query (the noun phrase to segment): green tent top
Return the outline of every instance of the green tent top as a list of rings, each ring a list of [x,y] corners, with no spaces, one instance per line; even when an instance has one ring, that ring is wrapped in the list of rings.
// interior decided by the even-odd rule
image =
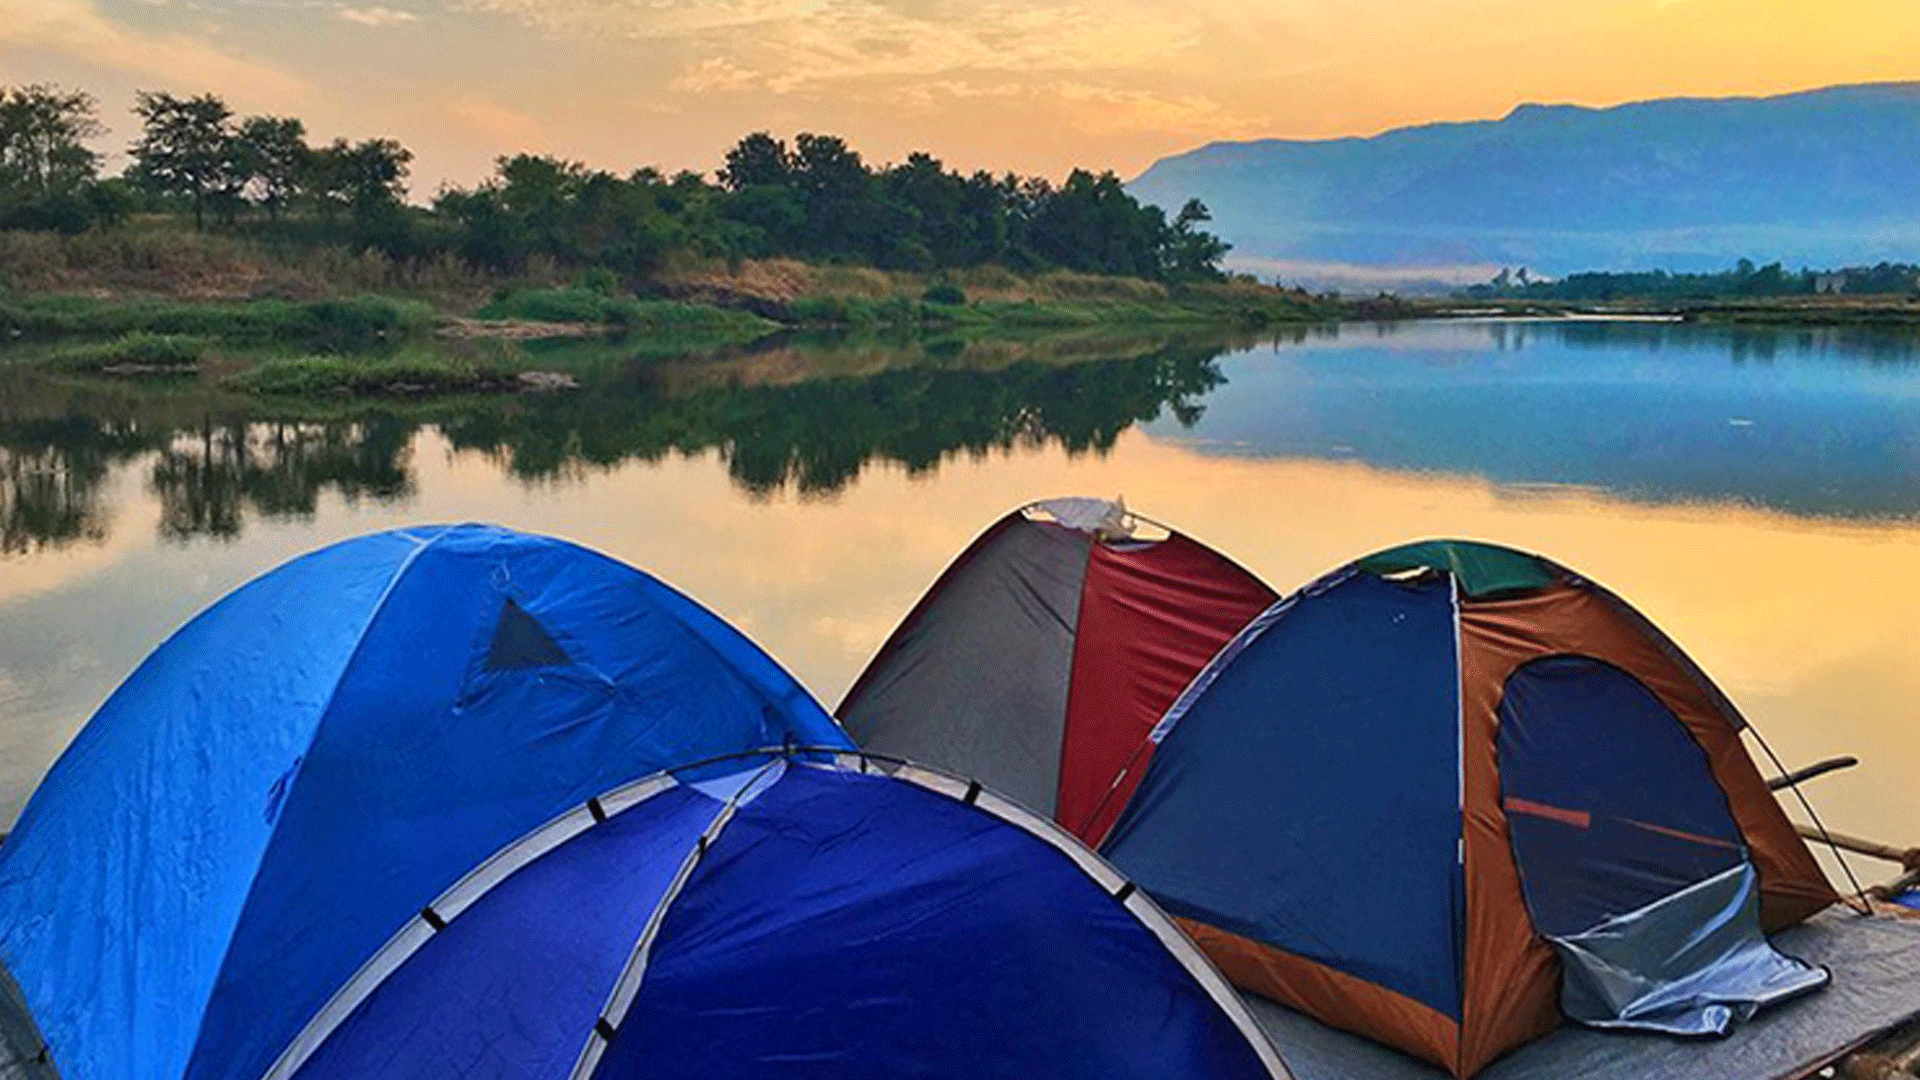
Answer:
[[[1361,570],[1380,576],[1391,576],[1424,569],[1451,574],[1458,582],[1464,596],[1479,598],[1494,594],[1537,590],[1553,584],[1558,578],[1551,566],[1535,556],[1501,546],[1472,541],[1450,540],[1433,540],[1404,545],[1366,557],[1356,564]]]

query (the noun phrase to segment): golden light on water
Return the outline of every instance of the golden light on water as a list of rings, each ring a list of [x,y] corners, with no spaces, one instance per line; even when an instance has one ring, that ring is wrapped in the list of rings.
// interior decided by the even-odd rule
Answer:
[[[1720,683],[1791,764],[1851,752],[1865,765],[1812,788],[1833,826],[1909,842],[1920,840],[1920,817],[1904,778],[1920,755],[1920,640],[1909,624],[1920,603],[1920,579],[1904,570],[1920,558],[1920,523],[1813,520],[1734,505],[1642,505],[1583,490],[1513,491],[1471,477],[1387,471],[1356,463],[1208,456],[1132,430],[1106,456],[1071,457],[1055,448],[949,459],[930,479],[878,464],[834,498],[745,498],[712,455],[629,464],[557,485],[524,487],[480,455],[455,453],[435,434],[422,434],[412,452],[419,494],[405,505],[347,507],[327,496],[314,522],[284,526],[252,521],[239,543],[155,544],[151,495],[126,483],[109,540],[40,559],[8,562],[0,579],[0,631],[22,634],[32,613],[58,609],[66,631],[84,639],[106,619],[148,627],[112,646],[92,642],[94,664],[74,673],[88,692],[5,736],[18,763],[8,785],[28,785],[96,703],[166,631],[225,590],[295,553],[347,535],[413,522],[484,520],[572,538],[656,573],[742,627],[831,705],[931,579],[981,530],[1016,504],[1057,494],[1123,495],[1130,506],[1224,550],[1284,593],[1357,556],[1413,538],[1451,536],[1491,540],[1543,553],[1615,589],[1663,627]],[[88,608],[91,583],[116,576],[166,577],[179,587],[130,598],[124,611]]]

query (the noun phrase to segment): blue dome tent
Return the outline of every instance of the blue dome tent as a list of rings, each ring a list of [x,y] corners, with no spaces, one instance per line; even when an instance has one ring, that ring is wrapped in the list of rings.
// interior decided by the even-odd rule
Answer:
[[[802,758],[779,753],[735,760],[732,774],[689,783],[668,773],[590,800],[502,851],[424,909],[327,1004],[276,1063],[266,1080],[536,1080],[760,1080],[797,1077],[1040,1078],[1047,1080],[1283,1080],[1288,1074],[1235,993],[1144,894],[1057,828],[971,784],[911,766],[852,755]]]
[[[789,675],[715,616],[646,574],[573,545],[487,526],[408,529],[351,540],[298,559],[237,590],[176,632],[115,691],[54,766],[0,852],[0,1076],[59,1076],[71,1080],[259,1080],[322,1007],[421,909],[498,849],[593,795],[651,774],[759,746],[848,746],[837,726]]]

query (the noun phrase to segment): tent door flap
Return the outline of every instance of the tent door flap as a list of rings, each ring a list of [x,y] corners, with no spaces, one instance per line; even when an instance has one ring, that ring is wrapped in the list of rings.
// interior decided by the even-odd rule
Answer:
[[[1595,1027],[1632,1029],[1692,1036],[1720,1036],[1764,1007],[1826,986],[1831,973],[1774,950],[1761,932],[1757,880],[1751,864],[1743,860],[1734,867],[1637,910],[1607,920],[1581,933],[1549,937],[1563,963],[1562,1010],[1570,1019]]]

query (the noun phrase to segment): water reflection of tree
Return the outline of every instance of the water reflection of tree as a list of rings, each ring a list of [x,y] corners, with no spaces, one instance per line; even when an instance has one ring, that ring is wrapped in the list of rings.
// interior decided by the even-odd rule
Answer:
[[[524,415],[470,414],[443,426],[455,447],[497,456],[517,477],[537,481],[561,477],[585,464],[607,466],[631,459],[655,460],[669,453],[719,452],[738,486],[755,495],[768,496],[790,487],[807,496],[841,491],[874,459],[898,463],[912,473],[925,473],[951,457],[1057,444],[1070,454],[1106,451],[1132,424],[1157,418],[1164,411],[1190,426],[1202,413],[1200,399],[1224,380],[1213,360],[1217,347],[1175,346],[1129,359],[1058,365],[1024,361],[995,371],[913,366],[869,376],[824,379],[784,386],[708,388],[668,402],[640,393],[617,399],[594,393],[549,401]]]
[[[1723,352],[1734,365],[1772,363],[1780,359],[1829,359],[1892,366],[1908,366],[1920,359],[1920,336],[1907,326],[1841,325],[1815,326],[1752,324],[1709,324],[1639,321],[1553,321],[1533,324],[1492,324],[1493,339],[1504,352],[1524,350],[1529,332],[1576,349],[1612,352],[1628,349],[1657,353],[1671,348],[1699,353]]]
[[[790,489],[809,496],[839,492],[876,459],[925,473],[951,457],[1053,445],[1071,454],[1106,451],[1130,425],[1169,413],[1185,425],[1198,421],[1203,396],[1224,381],[1213,361],[1218,345],[1156,343],[1121,359],[1078,362],[1022,360],[990,370],[925,363],[859,375],[746,387],[721,383],[669,390],[655,365],[635,364],[605,370],[584,390],[565,394],[417,403],[375,403],[345,419],[262,417],[263,407],[300,417],[305,407],[154,393],[73,394],[70,387],[0,400],[0,553],[101,541],[109,532],[113,511],[104,489],[117,468],[140,468],[159,507],[159,533],[169,539],[238,537],[249,520],[309,519],[327,492],[347,500],[403,501],[414,496],[412,446],[423,427],[437,425],[457,448],[487,454],[523,483],[547,483],[631,461],[717,451],[737,486],[759,497]]]
[[[161,504],[160,533],[170,538],[238,536],[248,515],[274,519],[312,517],[321,492],[331,489],[352,503],[364,497],[389,502],[410,497],[415,489],[408,462],[416,425],[389,417],[356,423],[203,422],[194,429],[178,432],[160,452],[149,481]]]
[[[136,425],[71,417],[59,417],[13,422],[0,421],[0,554],[16,554],[86,542],[99,542],[107,536],[109,512],[101,490],[114,465],[150,448],[152,436]]]

